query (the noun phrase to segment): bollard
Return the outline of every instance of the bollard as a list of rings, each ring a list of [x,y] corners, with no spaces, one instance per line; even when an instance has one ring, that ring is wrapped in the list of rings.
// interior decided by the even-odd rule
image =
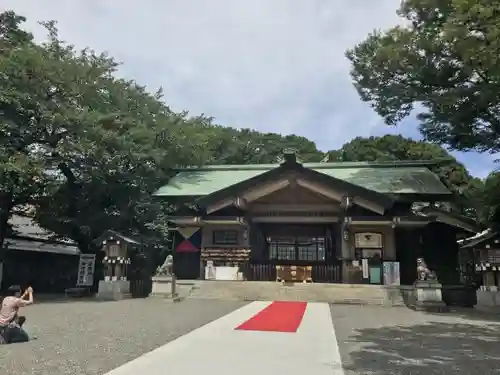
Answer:
[[[177,297],[176,288],[176,275],[172,273],[171,280],[171,294],[172,298],[173,298]]]

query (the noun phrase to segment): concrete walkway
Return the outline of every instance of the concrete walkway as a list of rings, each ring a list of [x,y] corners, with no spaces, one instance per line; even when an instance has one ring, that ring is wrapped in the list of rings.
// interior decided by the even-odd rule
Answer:
[[[293,333],[250,331],[236,330],[234,329],[266,308],[272,302],[253,302],[187,334],[111,371],[106,375],[135,375],[139,374],[158,375],[168,374],[197,375],[204,373],[223,375],[273,375],[280,373],[295,375],[310,373],[317,375],[340,375],[344,374],[329,305],[325,303],[309,303],[297,332]]]

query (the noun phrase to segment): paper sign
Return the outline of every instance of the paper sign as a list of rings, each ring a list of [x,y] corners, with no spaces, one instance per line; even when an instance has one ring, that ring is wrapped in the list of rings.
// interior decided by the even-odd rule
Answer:
[[[96,256],[95,254],[81,254],[80,257],[78,269],[77,286],[92,286],[94,281],[95,260]]]
[[[369,277],[368,260],[369,259],[362,259],[362,274],[364,279],[367,279]]]

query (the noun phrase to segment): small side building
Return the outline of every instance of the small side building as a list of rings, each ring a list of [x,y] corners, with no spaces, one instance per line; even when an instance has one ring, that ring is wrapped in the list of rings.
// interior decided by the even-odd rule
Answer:
[[[429,168],[433,162],[347,163],[301,163],[293,152],[286,152],[282,164],[262,165],[217,165],[179,170],[178,174],[156,192],[156,197],[176,204],[177,210],[169,219],[173,230],[174,250],[174,271],[179,279],[261,280],[266,281],[288,278],[297,281],[363,284],[412,284],[417,278],[416,259],[423,256],[431,270],[435,270],[442,284],[459,284],[457,239],[465,233],[476,233],[475,224],[463,217],[430,207],[433,202],[452,201],[453,195]],[[419,209],[415,209],[417,202],[427,202]]]
[[[76,280],[80,251],[71,241],[59,241],[52,239],[53,234],[45,230],[35,223],[32,219],[18,215],[13,215],[9,222],[12,228],[12,233],[5,241],[4,245],[8,247],[3,264],[0,280],[0,286],[2,290],[12,285],[20,285],[24,287],[31,285],[37,293],[55,293],[64,292],[65,289],[76,285]]]
[[[500,287],[500,233],[488,229],[473,236],[460,241],[461,249],[464,258],[468,259],[469,267],[474,267],[476,275],[476,282],[481,290],[490,291],[497,291]]]

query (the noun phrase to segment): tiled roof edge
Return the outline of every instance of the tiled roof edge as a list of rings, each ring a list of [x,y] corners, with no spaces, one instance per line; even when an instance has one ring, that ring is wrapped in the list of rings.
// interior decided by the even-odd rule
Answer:
[[[320,169],[353,168],[390,168],[413,167],[429,167],[441,164],[445,160],[433,160],[431,161],[395,161],[373,162],[343,162],[321,163],[304,163],[303,166],[307,168]],[[246,165],[211,165],[176,168],[174,170],[179,172],[186,171],[200,171],[223,170],[270,170],[280,166],[280,164],[248,164]]]

